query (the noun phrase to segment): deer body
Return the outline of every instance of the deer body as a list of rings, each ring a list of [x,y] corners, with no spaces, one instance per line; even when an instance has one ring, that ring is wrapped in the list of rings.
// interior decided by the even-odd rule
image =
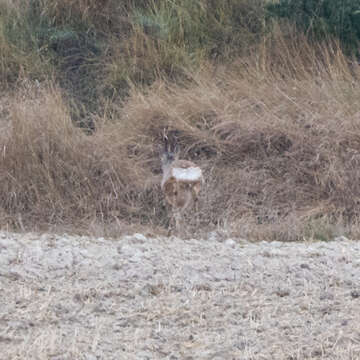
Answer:
[[[175,226],[177,230],[179,230],[180,220],[186,210],[194,203],[197,212],[198,196],[204,180],[201,169],[191,161],[183,160],[178,160],[178,154],[166,150],[161,157],[163,176],[161,183],[161,188],[164,194],[166,200],[172,208],[172,217],[175,221]]]

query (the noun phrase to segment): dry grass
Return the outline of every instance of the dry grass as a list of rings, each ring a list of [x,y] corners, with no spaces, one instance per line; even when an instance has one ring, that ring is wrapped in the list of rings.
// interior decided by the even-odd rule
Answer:
[[[8,109],[6,127],[1,136],[2,155],[0,160],[2,223],[25,228],[32,224],[56,225],[79,224],[120,224],[124,222],[164,227],[168,220],[159,186],[160,169],[158,150],[164,128],[177,138],[182,150],[182,156],[199,164],[205,171],[206,183],[202,196],[201,229],[226,228],[247,237],[262,238],[298,239],[304,236],[329,238],[342,229],[355,231],[358,222],[359,204],[359,161],[360,141],[358,121],[360,108],[360,88],[357,82],[359,72],[358,65],[349,63],[335,44],[312,46],[303,38],[289,34],[285,36],[281,33],[268,39],[254,57],[240,60],[227,68],[205,64],[201,72],[187,74],[187,82],[174,84],[160,79],[145,91],[134,87],[125,103],[109,102],[103,114],[91,116],[96,130],[90,137],[71,123],[69,98],[55,85],[26,82],[16,94],[3,98],[4,115]]]
[[[227,70],[219,70],[214,74],[210,68],[195,76],[190,86],[179,86],[159,82],[145,95],[140,92],[133,93],[123,110],[128,136],[139,158],[148,157],[149,171],[156,172],[154,146],[163,128],[167,128],[178,138],[183,150],[183,157],[199,162],[205,170],[207,183],[204,193],[203,216],[204,224],[243,223],[244,219],[255,225],[282,227],[295,222],[296,232],[290,237],[287,231],[283,237],[292,238],[309,231],[309,220],[321,218],[326,222],[338,224],[357,223],[359,184],[354,179],[359,179],[358,157],[359,147],[358,120],[360,105],[358,100],[360,88],[356,82],[358,67],[349,65],[337,47],[312,48],[305,39],[293,47],[278,46],[278,54],[287,53],[287,62],[283,55],[275,63],[265,63],[265,70],[258,71],[263,59],[257,64],[244,63]],[[293,76],[295,69],[301,69]],[[322,57],[317,56],[321,49]],[[273,54],[270,59],[278,58]]]
[[[131,216],[134,207],[132,195],[138,189],[137,184],[140,170],[133,168],[126,155],[126,149],[118,133],[109,129],[100,130],[92,136],[88,136],[80,129],[75,127],[70,119],[68,107],[64,102],[59,89],[49,86],[43,88],[35,85],[31,85],[14,97],[10,106],[10,121],[1,136],[2,150],[1,162],[2,208],[14,225],[23,226],[22,219],[26,223],[33,221],[38,224],[45,223],[51,224],[95,218],[109,217],[113,213]]]
[[[142,85],[148,85],[161,75],[175,79],[183,77],[186,69],[199,67],[203,59],[226,59],[233,55],[241,53],[258,42],[264,31],[264,1],[232,0],[225,3],[219,3],[207,0],[173,2],[169,1],[137,0],[118,1],[114,0],[35,0],[30,2],[25,0],[1,0],[0,5],[0,73],[4,78],[4,85],[12,86],[19,80],[26,78],[37,79],[41,81],[52,76],[75,98],[91,112],[102,105],[97,103],[99,96],[111,99],[115,96],[126,96],[130,82]]]

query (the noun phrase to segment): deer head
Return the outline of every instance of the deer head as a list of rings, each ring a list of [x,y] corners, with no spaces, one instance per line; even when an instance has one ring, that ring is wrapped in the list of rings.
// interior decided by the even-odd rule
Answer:
[[[161,153],[160,157],[163,171],[176,160],[178,160],[179,154],[179,148],[176,142],[176,141],[172,144],[170,143],[167,135],[165,131],[164,130],[163,138],[164,146]]]

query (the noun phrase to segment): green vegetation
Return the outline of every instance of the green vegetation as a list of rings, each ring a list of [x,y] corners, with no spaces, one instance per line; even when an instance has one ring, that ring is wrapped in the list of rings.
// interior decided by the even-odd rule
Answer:
[[[318,39],[323,39],[333,35],[340,40],[348,52],[356,52],[358,55],[358,48],[360,37],[360,0],[325,0],[321,1],[315,0],[280,0],[280,2],[268,4],[267,9],[271,16],[288,19],[298,27],[310,35]]]
[[[350,232],[356,233],[360,209],[357,155],[360,151],[358,116],[360,108],[359,64],[348,52],[358,41],[357,2],[330,0],[321,2],[246,0],[158,0],[1,0],[0,5],[0,150],[0,224],[22,229],[70,225],[79,229],[88,229],[95,224],[106,224],[105,228],[122,229],[125,223],[162,228],[167,225],[167,215],[159,185],[160,168],[158,150],[164,128],[177,137],[184,157],[196,161],[205,170],[206,183],[202,196],[200,230],[222,227],[248,237],[295,240],[304,236],[331,237],[338,225]]]

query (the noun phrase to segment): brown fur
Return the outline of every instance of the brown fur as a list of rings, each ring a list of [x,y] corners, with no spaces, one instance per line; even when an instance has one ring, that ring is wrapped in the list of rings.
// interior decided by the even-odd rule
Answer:
[[[175,159],[175,160],[163,163],[163,175],[162,188],[166,200],[172,209],[172,217],[175,221],[175,226],[177,230],[179,230],[180,222],[180,218],[182,218],[185,211],[193,204],[195,205],[195,210],[198,211],[198,197],[203,181],[202,175],[199,180],[194,181],[190,180],[182,180],[178,181],[172,174],[172,169],[177,168],[182,168],[184,169],[193,167],[197,167],[193,162],[186,160],[181,160]]]

